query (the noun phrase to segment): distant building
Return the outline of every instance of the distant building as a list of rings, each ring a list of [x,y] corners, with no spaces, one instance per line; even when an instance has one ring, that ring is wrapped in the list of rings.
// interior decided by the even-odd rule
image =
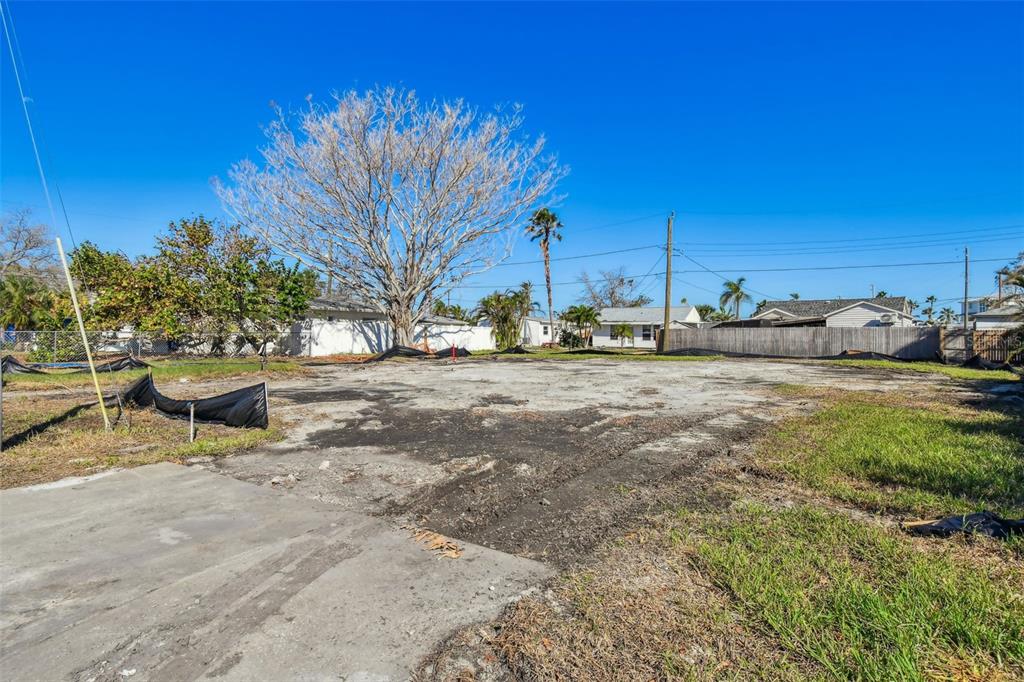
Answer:
[[[312,301],[306,314],[293,328],[293,336],[298,347],[292,351],[313,356],[339,354],[360,354],[379,353],[391,347],[392,333],[390,325],[383,314],[367,306],[336,297],[318,297]],[[465,347],[471,351],[495,348],[490,328],[471,325],[463,320],[433,315],[429,315],[415,327],[413,344],[419,347],[426,345],[435,350],[454,346]]]
[[[655,348],[657,336],[664,324],[664,307],[632,307],[630,308],[602,308],[600,312],[600,325],[594,330],[592,339],[594,347],[617,347],[621,345],[631,348]],[[700,315],[693,306],[686,305],[671,307],[670,318],[673,326],[691,326],[700,322]],[[612,331],[620,325],[628,325],[632,330],[633,336],[621,339]]]
[[[905,327],[914,326],[915,322],[908,300],[904,297],[877,297],[873,298],[833,299],[805,299],[774,301],[767,301],[751,319],[771,321],[775,326],[875,327]]]
[[[1024,310],[1020,301],[1010,299],[994,305],[998,307],[986,307],[983,311],[970,315],[969,322],[973,322],[974,329],[1012,329],[1024,324],[1022,317]]]

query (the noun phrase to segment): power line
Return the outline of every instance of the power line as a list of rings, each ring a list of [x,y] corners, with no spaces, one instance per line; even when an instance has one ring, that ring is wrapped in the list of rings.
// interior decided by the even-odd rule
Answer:
[[[56,229],[57,221],[42,162],[35,134],[28,109],[27,98],[25,94],[20,71],[15,54],[14,43],[10,34],[13,29],[13,18],[10,14],[9,3],[5,9],[4,4],[0,1],[0,20],[2,20],[4,32],[7,41],[16,83],[32,146],[45,197],[54,229]],[[68,224],[68,230],[74,246],[75,240]]]
[[[772,268],[752,269],[748,268],[738,269],[723,269],[724,272],[735,272],[739,273],[752,272],[776,272],[809,271],[878,268],[923,266],[957,264],[962,264],[964,260],[895,263],[831,266],[800,267],[784,268]],[[1006,262],[1012,260],[1012,257],[1006,258],[972,259],[972,263],[987,262]],[[700,270],[683,270],[682,273],[702,272]]]
[[[622,253],[633,252],[655,248],[664,249],[664,245],[650,245],[616,250],[556,258],[551,258],[550,262],[574,260],[617,254]],[[520,265],[542,264],[546,261],[540,260],[509,262],[497,264],[492,267],[500,267]]]
[[[730,279],[721,274],[708,268],[685,254],[679,254],[681,255],[706,271],[717,276],[727,283]],[[780,298],[749,287],[746,289],[753,293],[772,299],[776,299]],[[680,273],[693,272],[684,270]]]
[[[976,228],[939,232],[931,232],[875,237],[862,237],[821,240],[811,240],[807,239],[763,242],[745,242],[740,245],[753,247],[779,245],[784,246],[810,244],[833,244],[855,242],[884,241],[910,239],[921,237],[931,238],[949,235],[958,235],[982,232],[990,232],[1024,228],[1024,224],[1017,223],[1013,224],[991,227]],[[687,241],[687,246],[700,246],[737,247],[736,243],[722,242],[697,242]]]
[[[786,249],[772,248],[760,249],[755,252],[740,251],[735,249],[717,248],[701,248],[687,249],[688,253],[710,257],[725,257],[729,256],[742,257],[758,256],[773,257],[851,253],[863,253],[887,250],[919,249],[945,247],[961,247],[965,244],[969,245],[1021,239],[1024,235],[1013,233],[983,238],[953,238],[938,240],[892,243],[894,244],[841,247],[815,247]]]

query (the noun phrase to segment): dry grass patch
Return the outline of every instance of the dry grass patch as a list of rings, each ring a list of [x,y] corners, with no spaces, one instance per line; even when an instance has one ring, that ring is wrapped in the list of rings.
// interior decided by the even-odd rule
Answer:
[[[662,520],[651,528],[629,534],[587,568],[571,571],[560,577],[542,597],[527,597],[511,607],[491,645],[507,666],[520,679],[656,680],[661,679],[753,679],[771,670],[769,677],[776,680],[817,678],[821,671],[815,664],[789,652],[747,625],[727,596],[694,570],[689,557],[680,544],[682,537],[675,521]]]
[[[114,467],[131,467],[165,461],[181,462],[190,457],[227,454],[247,449],[280,437],[280,430],[273,424],[268,430],[240,429],[219,425],[198,425],[198,440],[189,444],[187,422],[167,418],[152,410],[131,410],[122,414],[112,432],[104,431],[100,410],[96,406],[66,398],[40,398],[25,396],[4,401],[4,424],[5,446],[0,456],[0,487],[6,488],[52,481],[69,476],[86,475]],[[38,429],[38,433],[26,436],[32,429]],[[17,443],[10,447],[5,444],[13,441]]]

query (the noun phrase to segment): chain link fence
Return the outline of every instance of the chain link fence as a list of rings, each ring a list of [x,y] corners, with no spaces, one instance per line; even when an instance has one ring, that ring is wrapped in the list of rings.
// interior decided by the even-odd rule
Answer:
[[[309,354],[310,343],[308,331],[295,330],[276,334],[268,337],[233,333],[216,334],[212,333],[192,334],[185,338],[170,340],[159,335],[139,332],[87,331],[89,346],[94,358],[104,358],[128,356],[139,358],[174,357],[257,357],[265,353],[269,356],[296,356]],[[0,355],[13,355],[23,362],[57,365],[83,363],[87,358],[80,332],[72,329],[59,330],[3,331],[0,337]]]

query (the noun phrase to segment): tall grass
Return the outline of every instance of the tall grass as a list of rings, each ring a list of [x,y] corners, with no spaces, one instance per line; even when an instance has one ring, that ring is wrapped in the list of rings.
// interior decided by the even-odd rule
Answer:
[[[1024,617],[1020,578],[1002,575],[982,564],[970,565],[949,556],[916,550],[908,540],[882,528],[861,523],[844,516],[807,507],[776,511],[753,505],[739,509],[727,519],[701,524],[695,558],[699,568],[736,599],[738,606],[784,646],[817,662],[834,678],[874,680],[989,679],[1024,674]]]
[[[914,407],[895,405],[878,397],[853,394],[829,400],[825,408],[813,416],[786,421],[775,434],[760,445],[757,455],[762,464],[783,472],[803,484],[844,501],[855,503],[876,511],[945,514],[988,509],[1007,515],[1024,515],[1024,419],[1019,414],[959,409],[946,406]]]

